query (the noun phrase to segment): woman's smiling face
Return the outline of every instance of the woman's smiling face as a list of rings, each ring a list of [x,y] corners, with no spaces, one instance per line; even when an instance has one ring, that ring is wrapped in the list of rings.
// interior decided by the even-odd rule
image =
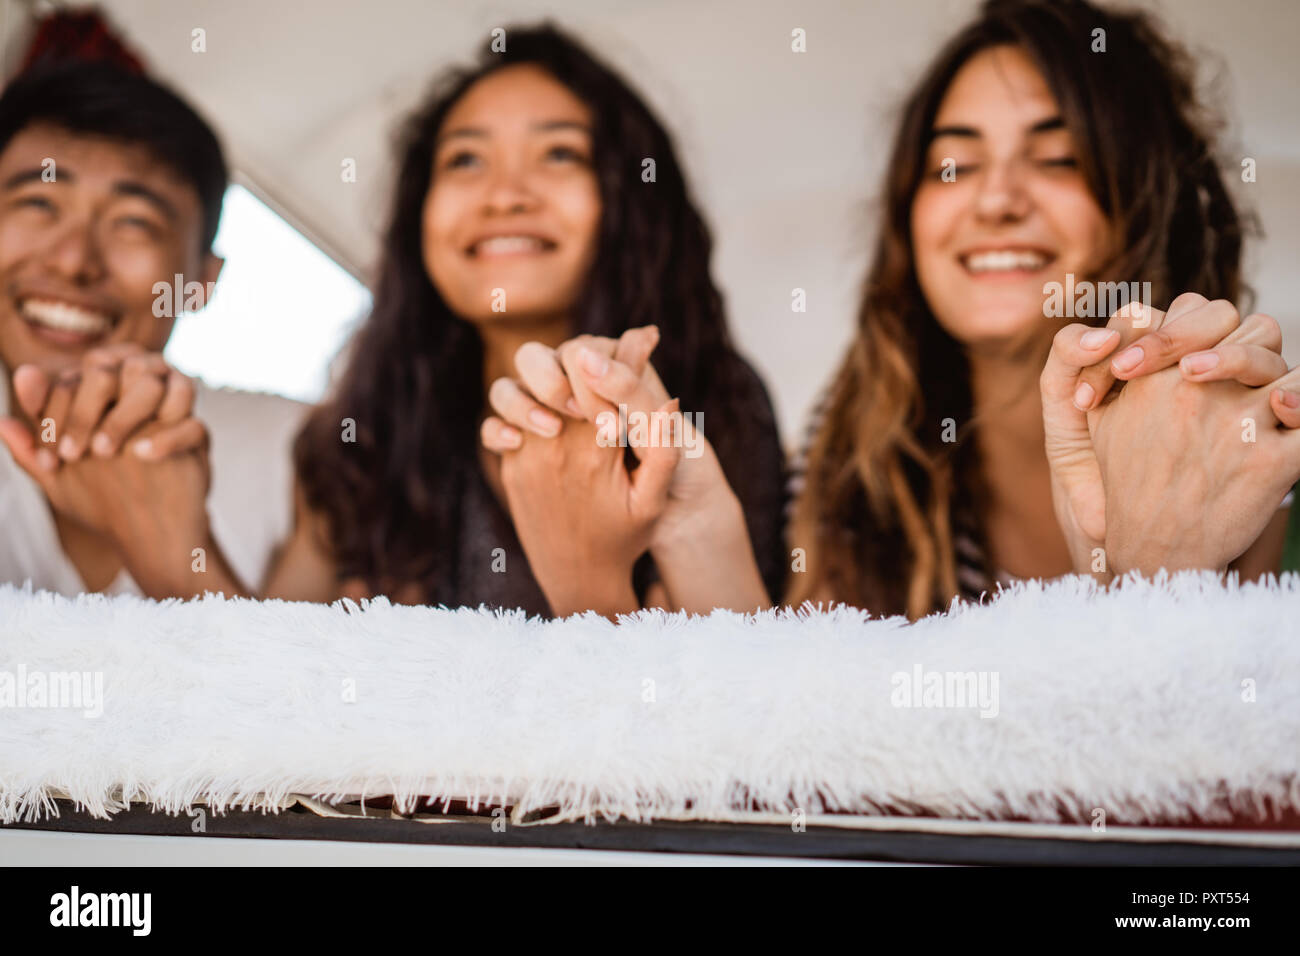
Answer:
[[[1080,168],[1079,149],[1042,74],[1020,47],[999,45],[976,54],[957,72],[937,111],[926,156],[925,175],[912,203],[911,230],[918,279],[929,307],[941,325],[958,340],[970,346],[1019,347],[1034,345],[1054,334],[1061,322],[1044,318],[1045,282],[1063,282],[1071,272],[1077,281],[1089,280],[1108,252],[1108,221],[1089,189]]]
[[[593,164],[592,111],[553,75],[534,65],[518,65],[499,69],[475,83],[448,113],[435,145],[433,179],[423,206],[423,257],[429,277],[453,313],[471,322],[555,319],[572,310],[594,259],[602,206]]]

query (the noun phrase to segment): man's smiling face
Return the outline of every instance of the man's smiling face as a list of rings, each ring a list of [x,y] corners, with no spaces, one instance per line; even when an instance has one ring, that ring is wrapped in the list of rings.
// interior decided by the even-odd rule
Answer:
[[[0,360],[9,370],[28,362],[55,369],[75,364],[88,348],[129,342],[159,352],[170,335],[175,317],[154,315],[155,283],[172,284],[177,273],[187,281],[214,282],[221,262],[201,246],[202,214],[198,192],[142,146],[66,131],[54,125],[34,124],[14,135],[0,155]]]

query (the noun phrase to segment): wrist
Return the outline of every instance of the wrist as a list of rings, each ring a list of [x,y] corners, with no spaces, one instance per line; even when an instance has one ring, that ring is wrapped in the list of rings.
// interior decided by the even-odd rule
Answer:
[[[222,591],[231,594],[237,591],[221,572],[225,562],[207,524],[201,527],[169,534],[164,538],[137,538],[133,541],[119,542],[119,550],[126,568],[142,591],[150,597],[157,599],[171,597],[190,598],[208,591]]]
[[[748,533],[742,506],[729,485],[723,483],[715,487],[688,510],[666,515],[657,522],[652,530],[649,549],[656,562],[686,558],[705,550],[714,551],[718,542],[733,543],[742,538],[748,543]]]
[[[633,613],[641,608],[631,580],[631,568],[613,573],[607,571],[597,575],[586,575],[578,572],[567,575],[567,580],[563,585],[542,588],[555,617],[561,618],[592,611],[612,620],[621,614]]]
[[[696,614],[708,614],[719,608],[748,614],[772,604],[758,567],[743,510],[738,498],[727,487],[726,494],[717,496],[712,507],[698,512],[696,518],[681,521],[653,538],[650,551],[672,607]]]
[[[1232,561],[1225,562],[1208,557],[1201,552],[1185,553],[1173,548],[1166,551],[1145,553],[1116,547],[1113,552],[1115,558],[1111,571],[1116,577],[1135,572],[1145,578],[1152,578],[1162,571],[1171,574],[1187,570],[1208,571],[1224,574],[1232,568]]]

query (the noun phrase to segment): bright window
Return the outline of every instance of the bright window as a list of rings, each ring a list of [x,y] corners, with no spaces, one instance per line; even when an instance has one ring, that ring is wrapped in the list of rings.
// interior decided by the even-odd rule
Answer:
[[[242,186],[234,185],[227,192],[214,251],[226,261],[211,302],[204,310],[180,317],[164,354],[169,362],[184,372],[201,378],[209,385],[273,392],[309,402],[319,401],[329,380],[330,363],[370,307],[370,294],[362,284]]]

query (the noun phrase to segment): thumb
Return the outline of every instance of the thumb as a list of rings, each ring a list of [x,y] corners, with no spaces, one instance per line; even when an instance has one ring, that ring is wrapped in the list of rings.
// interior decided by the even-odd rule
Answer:
[[[1097,541],[1105,537],[1105,489],[1086,414],[1082,409],[1091,407],[1097,398],[1095,394],[1079,394],[1080,372],[1108,354],[1118,344],[1119,336],[1114,330],[1091,329],[1081,324],[1065,326],[1057,334],[1040,380],[1046,451],[1053,477],[1065,498],[1063,503],[1082,532]]]
[[[44,489],[53,472],[41,466],[42,451],[29,429],[20,421],[11,417],[0,417],[0,439],[8,448],[16,463]],[[57,466],[57,459],[53,459],[53,463]],[[45,450],[45,455],[52,454]]]
[[[35,423],[47,400],[51,386],[51,376],[37,365],[23,364],[15,369],[12,379],[13,388],[21,411]]]
[[[1105,541],[1106,534],[1105,487],[1099,463],[1094,455],[1080,450],[1070,454],[1058,456],[1052,465],[1056,485],[1064,497],[1063,501],[1053,503],[1065,506],[1079,531],[1094,542]]]
[[[1100,398],[1091,384],[1080,382],[1080,376],[1084,369],[1096,364],[1109,355],[1122,339],[1116,329],[1095,329],[1076,323],[1062,327],[1055,336],[1040,381],[1040,387],[1045,410],[1060,412],[1076,423],[1084,421],[1084,413],[1094,406]],[[1073,415],[1066,412],[1072,406]]]
[[[669,489],[682,455],[681,430],[683,426],[678,399],[672,399],[652,415],[648,447],[642,449],[639,465],[631,475],[631,501],[633,513],[642,520],[653,521],[660,517],[667,506]]]
[[[642,374],[652,353],[659,343],[660,335],[658,327],[653,325],[626,330],[620,337],[613,356],[614,360],[629,366],[638,375]]]

